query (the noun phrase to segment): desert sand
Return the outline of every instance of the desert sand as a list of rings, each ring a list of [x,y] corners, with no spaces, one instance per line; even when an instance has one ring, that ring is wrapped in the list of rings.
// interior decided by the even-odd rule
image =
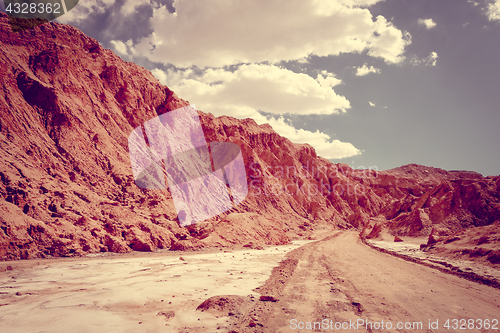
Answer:
[[[1,332],[15,333],[42,332],[58,333],[79,332],[120,332],[171,332],[199,330],[203,332],[212,332],[225,325],[228,318],[217,318],[213,315],[196,310],[197,306],[210,296],[228,294],[245,296],[258,293],[251,291],[264,282],[269,276],[273,267],[284,258],[286,253],[308,242],[300,241],[293,244],[259,250],[247,249],[231,251],[213,251],[209,253],[173,253],[97,256],[91,258],[34,260],[30,261],[14,261],[1,263],[0,272],[0,322]]]

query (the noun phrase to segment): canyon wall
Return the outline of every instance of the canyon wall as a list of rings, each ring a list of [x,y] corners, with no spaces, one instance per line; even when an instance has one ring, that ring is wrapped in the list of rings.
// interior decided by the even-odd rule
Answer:
[[[473,172],[444,170],[417,165],[408,165],[387,171],[355,170],[344,164],[335,164],[317,155],[312,147],[306,144],[295,144],[278,134],[268,125],[258,125],[251,119],[240,120],[229,117],[214,117],[207,109],[198,112],[208,142],[232,142],[240,146],[245,163],[249,192],[247,198],[235,208],[210,220],[180,228],[170,190],[148,190],[137,187],[132,174],[128,149],[128,137],[134,128],[157,116],[190,104],[163,85],[148,71],[132,63],[126,62],[74,27],[53,23],[46,23],[31,29],[13,32],[6,15],[0,14],[0,86],[0,260],[24,259],[55,256],[74,256],[98,252],[153,251],[159,249],[191,249],[240,245],[256,247],[266,244],[284,244],[293,239],[309,237],[318,228],[357,228],[366,236],[383,228],[397,236],[427,236],[433,228],[436,235],[448,235],[472,227],[489,225],[500,219],[500,177],[485,177]]]

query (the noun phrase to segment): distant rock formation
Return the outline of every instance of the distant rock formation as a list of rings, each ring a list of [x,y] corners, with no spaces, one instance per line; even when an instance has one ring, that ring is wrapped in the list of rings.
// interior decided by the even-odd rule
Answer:
[[[397,236],[394,236],[394,242],[403,242],[403,238],[402,240],[399,236],[395,235]]]
[[[49,22],[28,30],[13,32],[6,15],[0,13],[0,68],[1,72],[0,113],[0,260],[23,259],[56,256],[74,256],[97,252],[153,251],[159,249],[189,249],[248,245],[259,249],[262,245],[284,244],[293,239],[307,238],[320,226],[359,229],[371,237],[383,230],[395,236],[427,236],[433,227],[437,236],[446,236],[470,227],[489,225],[500,219],[500,177],[485,177],[473,172],[449,171],[412,164],[386,171],[355,170],[344,164],[335,164],[317,155],[311,145],[294,143],[279,135],[268,125],[258,125],[251,119],[239,120],[229,117],[215,117],[209,113],[199,112],[207,142],[235,142],[242,150],[248,179],[249,193],[245,201],[231,211],[206,221],[184,228],[179,227],[171,195],[168,190],[143,190],[134,184],[126,140],[133,129],[150,119],[188,104],[141,67],[124,61],[74,27]]]

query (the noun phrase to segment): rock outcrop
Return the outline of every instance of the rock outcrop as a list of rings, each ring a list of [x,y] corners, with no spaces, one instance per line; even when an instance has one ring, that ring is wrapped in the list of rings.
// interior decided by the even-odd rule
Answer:
[[[258,125],[251,119],[239,120],[229,117],[215,117],[209,113],[199,112],[207,141],[238,143],[245,161],[249,193],[243,203],[225,214],[185,228],[179,227],[171,195],[168,190],[144,190],[134,184],[126,140],[133,129],[150,119],[189,104],[156,80],[150,72],[132,63],[126,62],[77,29],[66,25],[47,23],[28,30],[13,32],[6,15],[0,14],[0,86],[0,230],[0,260],[79,255],[95,252],[153,251],[159,249],[195,249],[217,246],[283,244],[297,238],[308,237],[319,226],[356,228],[373,237],[383,229],[395,236],[427,236],[433,227],[437,236],[444,236],[472,227],[490,225],[500,219],[500,177],[485,177],[472,172],[449,171],[416,165],[409,165],[387,171],[355,170],[344,164],[335,164],[317,155],[312,147],[306,144],[295,144],[278,134],[268,125]]]

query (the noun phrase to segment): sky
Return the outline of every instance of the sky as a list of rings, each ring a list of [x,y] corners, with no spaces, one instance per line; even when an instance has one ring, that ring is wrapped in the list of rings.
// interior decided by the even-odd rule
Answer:
[[[76,7],[56,21],[75,26],[123,58],[151,70],[157,79],[202,111],[239,118],[253,118],[259,123],[269,123],[280,134],[297,143],[309,143],[322,156],[336,163],[347,163],[355,168],[388,169],[411,163],[421,164],[451,170],[471,170],[487,175],[500,175],[500,65],[500,0],[226,0],[159,0],[81,0]]]

